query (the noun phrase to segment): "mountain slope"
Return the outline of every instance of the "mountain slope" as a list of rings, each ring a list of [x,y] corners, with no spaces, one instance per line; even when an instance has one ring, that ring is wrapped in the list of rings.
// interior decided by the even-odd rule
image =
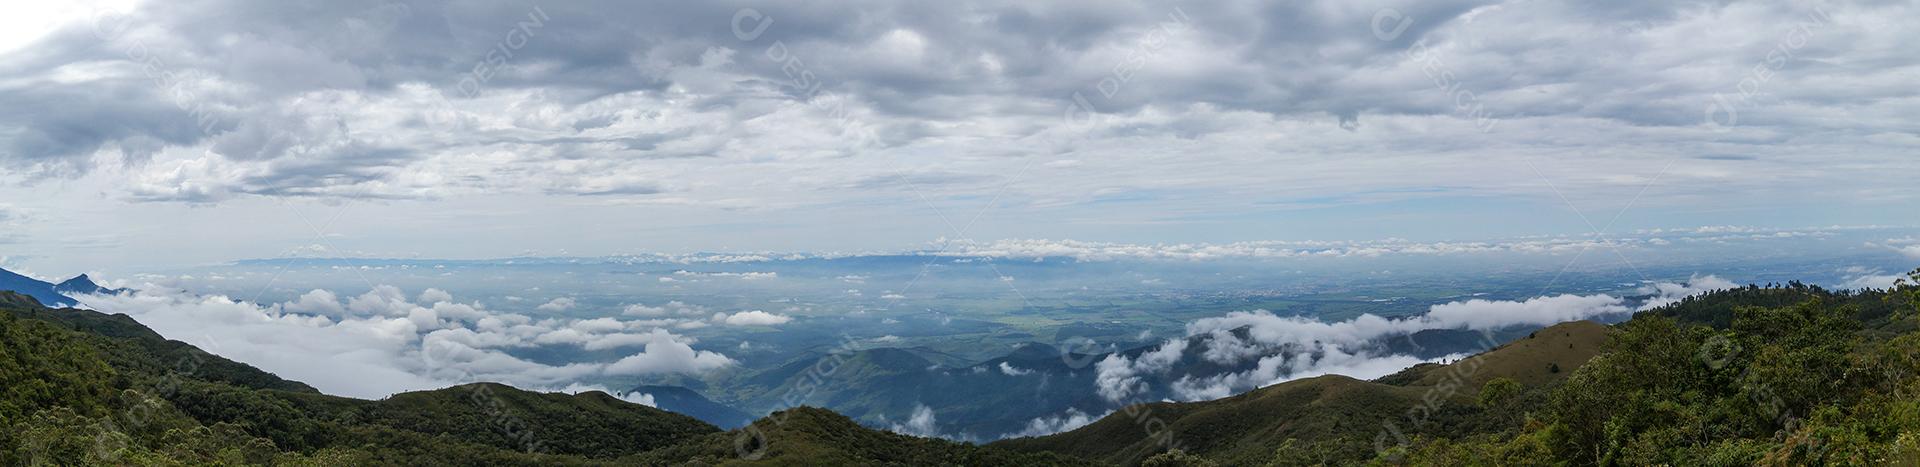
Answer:
[[[0,268],[0,291],[13,291],[31,297],[39,303],[49,306],[75,306],[78,302],[56,291],[54,284],[42,281],[8,271]]]
[[[769,412],[791,406],[811,406],[829,408],[870,426],[906,420],[922,406],[937,410],[941,430],[959,437],[995,437],[1018,431],[1033,417],[1059,413],[1072,407],[1082,412],[1100,413],[1107,404],[1094,393],[1094,371],[1090,368],[1073,368],[1054,347],[1031,343],[1014,349],[1010,355],[963,367],[941,365],[912,350],[888,348],[865,349],[803,357],[776,368],[742,378],[732,388],[746,410]]]
[[[1786,286],[1741,288],[1707,294],[1640,314],[1621,324],[1563,323],[1460,362],[1416,366],[1372,382],[1332,376],[1290,381],[1213,402],[1140,404],[1070,432],[1001,442],[990,445],[1028,452],[1054,452],[1127,466],[1158,456],[1245,465],[1920,465],[1920,350],[1920,286],[1887,291],[1829,291],[1790,283]]]
[[[138,373],[160,375],[190,367],[196,378],[248,388],[317,393],[315,389],[303,383],[287,380],[248,365],[205,352],[184,342],[169,340],[124,314],[109,315],[92,311],[28,306],[8,310],[20,317],[55,323],[71,330],[100,337],[98,344],[108,362],[119,368],[134,370]]]
[[[24,295],[0,292],[0,331],[7,338],[0,354],[0,375],[7,390],[0,393],[0,423],[21,439],[0,438],[0,463],[24,463],[52,446],[69,446],[76,457],[65,461],[123,462],[126,456],[206,462],[226,444],[253,446],[245,451],[265,457],[325,455],[385,463],[538,464],[587,462],[658,448],[719,430],[696,419],[626,402],[597,391],[576,395],[534,393],[496,384],[479,384],[396,395],[385,400],[371,401],[317,394],[309,387],[162,337],[124,315],[107,315],[86,310],[42,308]],[[129,436],[127,451],[105,459],[87,449],[91,438]],[[168,443],[174,433],[196,433],[208,429],[207,452],[177,450]]]
[[[1016,466],[1095,465],[1084,461],[1048,453],[1018,453],[992,448],[866,429],[847,417],[825,409],[800,407],[775,413],[741,429],[708,435],[695,441],[622,459],[623,463],[646,465],[719,465],[736,466],[759,465],[889,465],[907,466],[938,465],[993,465]]]
[[[530,446],[545,452],[604,457],[632,454],[666,446],[717,429],[691,417],[621,400],[603,392],[593,391],[574,395],[530,392],[495,383],[474,383],[437,390],[403,393],[368,404],[352,403],[346,415],[367,423],[431,434],[448,434],[494,446],[525,449]],[[524,425],[523,430],[501,429],[499,425]]]
[[[1173,446],[1230,465],[1260,464],[1289,438],[1307,442],[1337,441],[1331,448],[1349,452],[1364,452],[1368,443],[1385,422],[1404,418],[1407,412],[1430,400],[1465,405],[1484,383],[1495,378],[1509,378],[1540,386],[1556,383],[1597,352],[1609,329],[1605,325],[1585,321],[1565,323],[1543,329],[1530,337],[1448,365],[1425,365],[1407,370],[1415,375],[1397,375],[1405,384],[1363,381],[1336,374],[1285,382],[1224,399],[1187,403],[1152,403],[1128,407],[1082,428],[1049,436],[1002,441],[993,445],[1023,451],[1051,451],[1118,464],[1136,464]],[[1561,371],[1552,371],[1553,364],[1560,364]]]
[[[675,413],[684,414],[725,429],[739,428],[748,424],[755,420],[752,416],[728,406],[714,402],[691,389],[675,386],[647,385],[636,387],[629,391],[630,394],[646,394],[652,398],[655,407]]]
[[[1607,340],[1610,330],[1608,326],[1589,321],[1576,321],[1556,325],[1536,331],[1492,350],[1478,354],[1467,360],[1446,365],[1427,366],[1419,378],[1401,385],[1419,387],[1435,387],[1455,380],[1468,390],[1476,391],[1486,383],[1496,378],[1507,378],[1529,386],[1547,385],[1565,379],[1573,371],[1598,354]]]
[[[1797,282],[1760,286],[1752,285],[1718,292],[1708,295],[1694,296],[1648,312],[1682,321],[1706,325],[1721,329],[1730,327],[1738,309],[1748,307],[1777,308],[1793,306],[1813,300],[1818,300],[1827,306],[1849,311],[1854,319],[1870,328],[1879,328],[1895,323],[1892,319],[1905,310],[1905,304],[1897,300],[1888,300],[1889,294],[1875,291],[1830,290]]]
[[[755,428],[725,433],[694,418],[628,402],[597,391],[574,395],[537,393],[488,382],[402,394],[375,402],[320,394],[306,386],[162,337],[124,315],[108,315],[86,310],[45,308],[29,296],[0,291],[0,464],[74,463],[89,464],[498,465],[768,464],[783,465],[1081,465],[1085,463],[1051,454],[1030,454],[870,430],[841,415],[817,409],[796,409],[754,422]],[[767,451],[753,459],[743,459],[733,446],[740,433],[757,433]],[[881,367],[913,362],[888,353],[874,362]]]
[[[958,439],[994,439],[1036,430],[1034,422],[1112,412],[1115,405],[1100,395],[1095,363],[1115,354],[1134,360],[1161,347],[1159,343],[1091,354],[1072,353],[1048,344],[1027,343],[1014,346],[1006,355],[958,367],[928,357],[929,352],[913,349],[879,348],[810,353],[773,368],[739,377],[723,384],[723,395],[751,412],[767,412],[790,406],[804,405],[828,408],[871,426],[881,426],[911,418],[922,407],[937,413],[942,435]],[[1373,341],[1346,351],[1383,355],[1409,355],[1425,359],[1486,350],[1490,343],[1526,336],[1531,329],[1514,328],[1496,331],[1490,336],[1467,330],[1430,330]],[[1183,397],[1173,391],[1176,380],[1252,371],[1259,365],[1258,358],[1222,364],[1207,356],[1214,334],[1188,336],[1179,360],[1165,373],[1141,375],[1147,382],[1141,401]],[[1249,328],[1239,328],[1228,334],[1243,341],[1251,338]]]
[[[53,286],[54,290],[58,293],[69,296],[78,295],[105,295],[123,293],[126,289],[110,289],[103,287],[92,281],[88,275],[82,274]]]

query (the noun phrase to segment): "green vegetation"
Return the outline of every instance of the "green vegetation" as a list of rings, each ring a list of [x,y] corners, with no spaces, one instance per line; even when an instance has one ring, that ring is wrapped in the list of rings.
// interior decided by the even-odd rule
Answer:
[[[1541,403],[1526,405],[1527,418],[1498,430],[1466,436],[1421,438],[1399,452],[1398,461],[1417,464],[1500,459],[1523,463],[1560,462],[1581,465],[1805,465],[1809,464],[1880,465],[1914,462],[1913,440],[1920,435],[1920,339],[1913,320],[1920,291],[1909,285],[1892,292],[1833,292],[1797,283],[1772,287],[1749,287],[1699,297],[1640,316],[1623,325],[1606,352],[1585,365]]]
[[[1525,339],[1450,365],[1420,365],[1370,383],[1328,376],[1294,381],[1213,402],[1148,404],[1067,433],[997,443],[1016,450],[1062,452],[1118,464],[1331,465],[1914,465],[1920,458],[1920,287],[1905,281],[1893,291],[1831,291],[1798,283],[1735,289],[1697,297],[1642,314],[1608,332],[1589,333],[1570,323],[1542,330]],[[1163,434],[1141,429],[1151,423],[1162,423]],[[1581,357],[1581,347],[1598,345],[1599,350]]]
[[[1501,377],[1488,381],[1479,392],[1478,400],[1479,406],[1483,409],[1493,410],[1502,407],[1516,396],[1522,390],[1522,386],[1512,378]]]
[[[1512,406],[1526,399],[1540,399],[1537,389],[1504,396],[1509,403],[1495,409],[1481,409],[1475,399],[1480,388],[1501,381],[1551,386],[1566,377],[1550,373],[1545,362],[1562,362],[1574,368],[1597,354],[1610,331],[1609,327],[1588,321],[1559,324],[1472,358],[1446,365],[1424,364],[1371,382],[1333,375],[1291,381],[1223,399],[1189,403],[1151,403],[1128,408],[1080,429],[1045,437],[1009,440],[993,444],[1015,450],[1060,452],[1119,465],[1138,464],[1173,448],[1224,465],[1295,464],[1371,459],[1375,454],[1375,440],[1391,423],[1396,433],[1433,435],[1476,430],[1509,416]]]
[[[377,402],[321,395],[306,386],[162,337],[124,316],[69,309],[47,309],[22,296],[0,292],[0,388],[0,463],[11,465],[50,461],[96,464],[263,464],[324,465],[378,463],[527,464],[580,463],[635,453],[718,430],[693,419],[626,402],[598,392],[579,395],[537,394],[497,385],[473,385],[401,395]]]
[[[1083,465],[1081,461],[1050,454],[1030,454],[870,430],[838,414],[818,409],[794,409],[757,422],[750,428],[726,432],[692,418],[626,402],[598,391],[574,395],[534,393],[499,384],[479,383],[399,395],[376,401],[327,396],[306,386],[162,337],[127,317],[72,309],[47,309],[26,296],[0,291],[0,465],[51,463],[99,465],[714,465]],[[739,457],[735,442],[750,431],[760,454],[749,459]]]
[[[1553,457],[1583,464],[1721,464],[1788,463],[1878,464],[1888,459],[1901,435],[1920,432],[1920,380],[1914,379],[1920,358],[1920,333],[1879,340],[1862,331],[1857,308],[1828,306],[1820,298],[1781,308],[1737,307],[1728,330],[1687,324],[1659,315],[1628,322],[1614,349],[1583,368],[1541,410],[1541,424],[1520,434],[1544,439]]]
[[[998,449],[866,429],[843,415],[824,409],[802,407],[774,413],[742,429],[708,435],[695,441],[623,459],[624,463],[644,465],[901,465],[1017,465],[1022,466],[1095,465],[1087,462],[1049,453],[1019,453]]]
[[[495,384],[473,384],[370,401],[321,395],[308,386],[162,338],[125,316],[43,308],[25,296],[0,292],[0,464],[267,465],[447,464],[452,465],[1493,465],[1912,465],[1920,459],[1920,289],[1907,282],[1892,291],[1836,292],[1799,284],[1735,289],[1685,300],[1611,327],[1589,322],[1562,323],[1456,363],[1419,365],[1371,382],[1332,375],[1291,381],[1216,401],[1133,405],[1075,431],[979,446],[871,430],[836,412],[810,408],[787,409],[733,431],[598,393],[544,395]],[[849,356],[849,375],[882,382],[927,360],[913,354],[868,351]]]
[[[1209,460],[1189,454],[1182,450],[1176,449],[1159,454],[1147,459],[1141,463],[1141,467],[1213,467],[1217,464]]]

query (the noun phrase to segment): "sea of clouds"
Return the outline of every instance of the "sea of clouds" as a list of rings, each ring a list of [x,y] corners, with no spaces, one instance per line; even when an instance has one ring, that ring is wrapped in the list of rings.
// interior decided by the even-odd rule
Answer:
[[[329,290],[314,290],[284,303],[258,304],[219,295],[204,296],[151,285],[126,294],[86,296],[87,306],[102,312],[127,314],[161,334],[293,380],[304,381],[329,394],[369,398],[480,381],[500,382],[524,388],[574,392],[604,388],[579,383],[603,376],[679,373],[696,374],[737,364],[719,351],[696,349],[697,340],[672,330],[711,326],[776,326],[792,321],[792,317],[755,310],[728,313],[678,302],[628,305],[620,317],[580,318],[535,317],[575,307],[573,300],[560,297],[531,310],[497,310],[479,302],[461,302],[448,292],[432,288],[410,295],[396,287],[379,285],[360,295],[345,298]],[[589,351],[619,349],[626,355],[615,360],[547,364],[516,357],[509,350],[545,346],[570,346]]]
[[[1686,283],[1656,283],[1641,287],[1638,303],[1609,294],[1544,296],[1520,301],[1474,299],[1433,305],[1425,315],[1407,318],[1385,318],[1370,314],[1335,323],[1300,316],[1280,316],[1266,310],[1239,311],[1188,323],[1185,335],[1167,339],[1153,349],[1132,358],[1116,352],[1095,364],[1097,392],[1110,402],[1125,403],[1154,392],[1150,384],[1171,374],[1184,355],[1196,353],[1223,368],[1251,368],[1208,375],[1187,374],[1173,380],[1168,388],[1174,400],[1211,400],[1291,380],[1337,373],[1361,379],[1377,378],[1423,362],[1459,359],[1464,354],[1425,359],[1409,355],[1379,353],[1372,344],[1388,338],[1434,329],[1461,329],[1486,331],[1519,326],[1546,326],[1562,322],[1602,318],[1660,307],[1694,295],[1737,287],[1734,283],[1711,275],[1694,277]],[[1050,426],[1045,420],[1035,420],[1036,426]]]

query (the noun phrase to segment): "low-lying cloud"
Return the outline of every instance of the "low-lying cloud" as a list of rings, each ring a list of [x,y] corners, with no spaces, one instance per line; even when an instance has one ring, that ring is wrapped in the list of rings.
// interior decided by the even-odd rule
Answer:
[[[1002,437],[1003,438],[1033,437],[1049,435],[1073,430],[1086,426],[1112,413],[1111,411],[1098,415],[1092,415],[1074,408],[1069,408],[1063,413],[1052,416],[1045,416],[1032,419],[1021,430]]]
[[[1008,376],[1024,376],[1032,374],[1034,371],[1019,368],[1014,366],[1009,362],[1002,362],[997,366],[1000,372]]]
[[[332,291],[314,290],[288,302],[262,306],[222,296],[200,296],[159,287],[147,287],[130,294],[89,296],[86,303],[102,312],[127,314],[163,335],[294,380],[305,382],[331,394],[377,399],[398,392],[439,388],[474,381],[494,381],[532,389],[558,389],[603,376],[672,373],[696,374],[733,365],[734,361],[720,352],[695,349],[696,340],[667,330],[685,322],[702,322],[702,318],[668,318],[639,320],[536,318],[522,314],[492,310],[479,303],[457,303],[444,291],[430,289],[418,295],[430,304],[413,303],[396,287],[380,285],[362,295],[342,300]],[[576,346],[588,351],[627,350],[618,360],[546,364],[515,357],[509,350],[541,346]],[[671,304],[659,310],[685,310],[686,304]],[[767,320],[762,315],[748,315],[748,320]],[[678,315],[678,311],[665,311],[662,316]],[[651,307],[638,314],[652,314]]]
[[[1019,259],[1068,258],[1080,261],[1163,260],[1170,261],[1199,261],[1245,259],[1324,258],[1368,258],[1390,256],[1433,256],[1504,253],[1531,254],[1561,254],[1600,249],[1650,249],[1682,244],[1741,242],[1832,236],[1835,232],[1865,228],[1838,226],[1797,229],[1768,229],[1730,226],[1714,228],[1647,230],[1606,239],[1581,236],[1525,237],[1496,240],[1420,242],[1402,239],[1319,241],[1287,241],[1269,240],[1221,243],[1143,244],[1040,239],[1005,239],[988,242],[965,240],[941,241],[945,248],[920,254],[939,256]],[[1909,248],[1920,255],[1920,244]]]
[[[1238,311],[1189,323],[1185,336],[1170,339],[1133,359],[1121,354],[1110,355],[1096,364],[1096,391],[1110,402],[1123,403],[1144,395],[1163,393],[1180,400],[1214,399],[1289,380],[1331,374],[1340,374],[1365,379],[1380,377],[1422,362],[1462,358],[1460,354],[1431,359],[1399,354],[1382,354],[1372,345],[1388,338],[1439,329],[1489,331],[1520,326],[1546,326],[1562,322],[1617,317],[1674,303],[1686,297],[1736,287],[1732,282],[1713,276],[1695,276],[1684,284],[1657,283],[1639,288],[1640,304],[1629,304],[1629,298],[1604,294],[1543,296],[1520,301],[1474,299],[1433,305],[1425,315],[1408,318],[1386,318],[1368,314],[1344,321],[1328,322],[1297,316],[1278,316],[1266,310]],[[1216,374],[1181,374],[1158,393],[1151,383],[1178,375],[1174,365],[1190,354],[1220,367],[1244,369]]]
[[[727,315],[720,319],[724,324],[739,326],[770,326],[784,324],[791,321],[791,317],[766,312],[758,310],[753,310]]]

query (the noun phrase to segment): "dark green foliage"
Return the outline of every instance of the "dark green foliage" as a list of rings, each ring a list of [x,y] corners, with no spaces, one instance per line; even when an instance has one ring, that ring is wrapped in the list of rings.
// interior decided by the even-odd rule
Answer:
[[[0,313],[0,447],[20,444],[20,430],[12,427],[12,421],[25,420],[43,408],[61,407],[74,417],[103,415],[108,409],[108,402],[115,390],[106,383],[116,374],[84,340],[54,325],[40,321],[18,319],[9,314]],[[17,463],[23,460],[0,451],[0,463]]]
[[[1479,405],[1483,408],[1497,408],[1509,402],[1523,390],[1522,385],[1510,378],[1501,377],[1488,381],[1481,390],[1478,397]]]
[[[352,415],[360,422],[425,433],[447,434],[501,448],[609,458],[655,449],[703,434],[717,432],[717,428],[693,418],[627,402],[598,391],[574,395],[524,392],[501,384],[477,383],[444,389],[401,394],[357,409]]]
[[[1852,318],[1871,328],[1882,327],[1896,320],[1895,316],[1910,312],[1909,300],[1888,300],[1904,294],[1875,291],[1833,291],[1796,282],[1786,284],[1752,285],[1708,294],[1689,297],[1679,302],[1648,312],[1686,322],[1703,324],[1722,329],[1730,327],[1736,316],[1735,310],[1746,307],[1781,308],[1817,300],[1835,307],[1852,309]]]
[[[1126,465],[1156,458],[1185,461],[1195,457],[1225,465],[1253,465],[1261,462],[1246,454],[1255,447],[1269,450],[1265,465],[1912,465],[1920,459],[1920,286],[1904,285],[1893,290],[1834,292],[1795,283],[1783,286],[1749,287],[1705,295],[1645,313],[1617,326],[1598,354],[1582,364],[1546,361],[1555,356],[1527,343],[1562,336],[1544,331],[1468,360],[1486,360],[1479,381],[1477,397],[1440,397],[1423,424],[1406,424],[1399,436],[1383,437],[1377,429],[1382,421],[1405,422],[1367,409],[1416,405],[1415,399],[1391,396],[1379,388],[1431,389],[1458,365],[1420,365],[1372,382],[1344,385],[1337,393],[1355,403],[1314,395],[1329,382],[1318,378],[1284,383],[1219,401],[1148,405],[1170,425],[1183,450],[1178,455],[1144,448],[1139,426],[1120,413],[1066,434],[997,443],[1014,449],[1062,452]],[[1554,342],[1555,349],[1593,344]]]
[[[99,464],[178,465],[286,463],[296,465],[363,465],[369,463],[490,465],[577,464],[589,459],[515,453],[516,447],[498,446],[487,424],[470,423],[457,429],[434,431],[365,415],[377,414],[394,419],[435,419],[472,422],[471,412],[483,411],[478,403],[469,408],[415,407],[402,402],[368,401],[320,395],[307,386],[164,339],[125,316],[70,309],[45,309],[30,301],[0,293],[0,389],[0,465],[43,461]],[[569,442],[548,451],[598,449],[587,454],[610,457],[716,430],[693,420],[598,395],[573,396],[534,394],[503,387],[491,399],[529,401],[497,411],[538,423]],[[659,442],[641,442],[635,437],[661,435]]]
[[[692,418],[628,402],[597,391],[576,395],[533,393],[498,384],[481,383],[398,395],[377,402],[323,395],[302,384],[165,339],[126,316],[67,309],[45,309],[32,300],[0,292],[0,426],[0,465],[55,463],[126,465],[633,465],[740,463],[733,435]],[[757,422],[769,434],[768,455],[756,463],[823,465],[1081,465],[1085,462],[1050,454],[1029,454],[870,430],[834,413],[808,408]]]
[[[1174,448],[1226,465],[1257,465],[1271,460],[1284,439],[1293,438],[1308,451],[1337,458],[1370,458],[1372,439],[1385,421],[1402,419],[1409,407],[1415,406],[1429,388],[1398,387],[1331,375],[1299,380],[1224,399],[1191,403],[1157,403],[1132,406],[1077,430],[1044,437],[1007,440],[993,444],[1017,450],[1061,452],[1115,464],[1135,464]],[[1436,423],[1418,429],[1439,427]]]
[[[1340,459],[1353,458],[1351,442],[1338,440],[1326,440],[1314,442],[1302,442],[1297,439],[1289,438],[1284,441],[1275,449],[1272,457],[1262,465],[1269,467],[1283,467],[1327,465]]]
[[[100,415],[105,409],[104,403],[115,391],[106,383],[113,380],[116,373],[84,339],[54,325],[40,321],[18,319],[9,314],[0,313],[0,381],[5,383],[0,389],[0,419],[17,419],[40,407],[61,406],[85,415]]]
[[[863,428],[845,416],[823,409],[803,407],[774,413],[741,429],[707,435],[694,441],[622,459],[623,463],[650,465],[887,465],[911,466],[960,465],[1017,465],[1021,466],[1092,465],[1084,461],[1047,453],[1018,453],[997,449],[934,439],[913,437]]]
[[[0,290],[0,308],[9,309],[26,309],[43,308],[43,304],[30,296],[10,291]]]
[[[1209,460],[1189,454],[1181,450],[1173,450],[1153,456],[1140,463],[1140,467],[1213,467],[1217,464]]]
[[[1573,368],[1599,352],[1611,328],[1597,323],[1579,322],[1558,325],[1513,342],[1472,358],[1445,365],[1423,364],[1371,382],[1333,375],[1289,381],[1220,400],[1186,403],[1156,403],[1133,406],[1073,431],[1043,437],[1007,440],[993,444],[1017,450],[1058,452],[1121,465],[1135,464],[1173,448],[1226,465],[1298,465],[1349,463],[1373,458],[1381,444],[1397,444],[1399,440],[1514,429],[1526,416],[1528,405],[1537,406],[1546,399],[1545,391],[1565,377],[1546,371],[1546,362],[1561,362]],[[1477,394],[1489,381],[1510,381],[1520,388],[1503,397],[1509,402],[1486,410],[1476,403]]]
[[[253,367],[208,353],[183,342],[168,340],[124,314],[109,315],[85,310],[53,309],[36,307],[10,307],[9,312],[21,318],[54,323],[85,336],[104,352],[104,357],[112,367],[126,369],[130,376],[149,375],[166,375],[185,372],[194,374],[194,379],[225,383],[238,387],[317,393],[315,389],[303,383],[287,380]]]
[[[1413,463],[1454,463],[1471,455],[1496,455],[1513,446],[1544,446],[1552,455],[1538,459],[1582,465],[1724,465],[1889,464],[1912,454],[1911,441],[1920,430],[1920,335],[1906,313],[1894,313],[1886,304],[1913,307],[1912,287],[1891,292],[1835,293],[1796,284],[1781,288],[1748,288],[1713,294],[1625,322],[1608,351],[1574,372],[1521,430],[1508,435],[1481,435],[1423,440],[1405,461]],[[1802,301],[1776,306],[1751,305],[1791,296]],[[1697,315],[1699,310],[1714,310],[1727,316]],[[1861,311],[1871,304],[1879,311]]]

